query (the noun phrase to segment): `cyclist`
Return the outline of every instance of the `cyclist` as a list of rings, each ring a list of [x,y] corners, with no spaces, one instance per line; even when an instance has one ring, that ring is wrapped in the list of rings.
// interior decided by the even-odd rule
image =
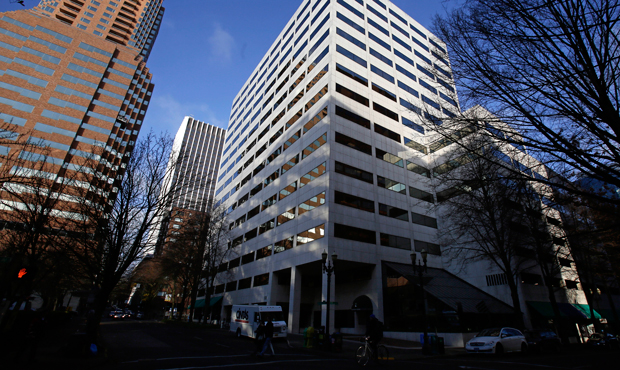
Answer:
[[[366,331],[365,335],[369,338],[369,345],[371,346],[373,354],[375,361],[377,358],[377,346],[382,338],[383,334],[382,326],[381,324],[374,314],[371,314],[367,323]]]

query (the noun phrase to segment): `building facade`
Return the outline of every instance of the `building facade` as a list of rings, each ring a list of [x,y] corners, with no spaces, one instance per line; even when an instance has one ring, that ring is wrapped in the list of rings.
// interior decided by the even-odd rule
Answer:
[[[288,315],[289,332],[298,332],[308,326],[337,328],[344,333],[364,333],[366,319],[371,312],[384,321],[388,332],[422,332],[422,316],[409,313],[420,312],[422,301],[412,298],[419,284],[411,266],[411,253],[427,251],[429,309],[441,324],[440,331],[460,331],[451,326],[457,317],[467,317],[472,326],[504,323],[511,313],[510,292],[504,288],[479,283],[490,273],[487,265],[477,265],[462,276],[450,271],[437,239],[442,227],[436,208],[442,177],[435,173],[450,143],[426,129],[460,113],[445,44],[391,2],[382,0],[304,0],[233,101],[215,197],[227,208],[232,242],[229,261],[223,264],[213,294],[222,297],[222,316],[229,319],[231,304],[280,304]],[[337,255],[333,278],[328,288],[328,275],[323,273],[321,254]],[[329,290],[332,302],[326,302]]]
[[[167,184],[172,184],[179,189],[180,193],[174,200],[166,214],[159,224],[159,228],[151,235],[151,239],[157,241],[155,254],[159,255],[164,244],[168,242],[174,242],[174,233],[183,227],[183,223],[194,216],[194,212],[204,212],[212,206],[214,202],[215,184],[222,154],[226,130],[186,116],[183,120],[175,138],[167,172],[173,177]],[[167,194],[170,189],[163,189],[161,194]]]
[[[71,184],[84,189],[90,186],[76,181],[75,172],[90,174],[79,179],[88,183],[90,178],[98,184],[92,191],[92,200],[97,199],[104,204],[114,197],[116,184],[121,181],[124,165],[137,139],[153,91],[152,76],[145,63],[154,41],[163,15],[162,1],[133,0],[129,1],[95,0],[66,2],[43,1],[35,9],[7,12],[0,14],[0,121],[4,133],[1,147],[4,165],[20,160],[19,165],[3,168],[5,178],[20,174],[27,177],[45,177],[52,184],[64,184],[71,179]],[[20,208],[19,201],[6,194],[7,182],[3,194],[2,210],[9,212]],[[59,208],[55,216],[69,218],[77,216]],[[65,194],[64,200],[71,201],[74,194],[84,194],[77,191],[72,194]],[[66,186],[60,193],[71,192]],[[120,35],[120,29],[126,30],[128,34]],[[43,149],[45,153],[29,153]]]

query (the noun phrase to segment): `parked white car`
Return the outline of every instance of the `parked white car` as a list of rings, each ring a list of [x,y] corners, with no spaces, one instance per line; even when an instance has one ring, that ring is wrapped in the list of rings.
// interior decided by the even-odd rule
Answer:
[[[483,353],[500,354],[506,352],[527,352],[527,341],[522,332],[516,329],[507,327],[505,328],[498,328],[484,329],[473,338],[467,342],[465,348],[468,353]]]

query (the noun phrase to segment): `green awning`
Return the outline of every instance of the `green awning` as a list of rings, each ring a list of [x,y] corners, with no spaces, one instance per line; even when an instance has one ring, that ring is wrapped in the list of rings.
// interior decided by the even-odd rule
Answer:
[[[216,297],[213,297],[210,299],[209,306],[212,307],[220,301],[223,297],[224,296],[220,296]]]
[[[579,304],[573,303],[572,305],[582,313],[589,319],[591,318],[590,313],[590,309],[589,305]],[[596,310],[593,310],[594,316],[594,318],[599,319],[603,318],[602,317]]]
[[[552,318],[555,316],[553,310],[552,306],[550,302],[527,301],[527,304],[535,310],[544,317],[547,318]],[[562,314],[561,314],[561,316],[566,316]]]
[[[200,308],[205,307],[205,299],[203,298],[201,299],[197,299],[195,304],[195,308]]]
[[[613,310],[609,309],[598,309],[597,311],[606,319],[609,321],[615,321],[615,318]],[[618,310],[616,311],[619,317],[620,317],[620,310]]]
[[[588,319],[590,318],[588,305],[572,304],[559,302],[558,307],[561,317],[574,319],[579,320]],[[555,318],[552,305],[550,302],[532,301],[527,301],[527,304],[536,311],[542,316],[546,318]],[[600,316],[595,310],[595,317],[600,319]]]

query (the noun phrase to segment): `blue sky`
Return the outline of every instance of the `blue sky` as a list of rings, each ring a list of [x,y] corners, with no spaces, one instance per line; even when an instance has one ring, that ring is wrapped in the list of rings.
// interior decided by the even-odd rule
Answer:
[[[165,0],[163,5],[166,9],[161,29],[147,65],[152,73],[155,89],[142,131],[153,129],[157,132],[166,131],[174,136],[185,114],[226,129],[232,101],[251,73],[303,0]],[[391,0],[394,4],[426,27],[430,28],[434,14],[444,14],[445,0]],[[0,0],[0,11],[25,9],[7,0]],[[26,8],[38,5],[38,0],[25,0]]]

